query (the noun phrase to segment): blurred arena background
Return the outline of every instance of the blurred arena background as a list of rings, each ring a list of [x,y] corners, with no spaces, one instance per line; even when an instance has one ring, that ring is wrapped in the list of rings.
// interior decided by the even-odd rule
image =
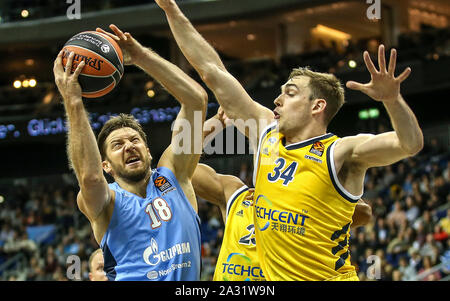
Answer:
[[[425,135],[425,148],[416,156],[389,167],[371,169],[366,176],[364,199],[372,206],[373,218],[367,226],[352,231],[350,244],[351,256],[361,280],[372,280],[373,264],[378,262],[381,273],[378,281],[450,280],[450,120],[448,110],[450,87],[450,2],[446,0],[378,0],[367,1],[297,0],[179,0],[180,7],[204,36],[217,49],[231,73],[236,76],[254,98],[270,108],[274,107],[272,102],[293,67],[308,66],[317,71],[334,73],[344,84],[347,80],[368,81],[369,75],[362,60],[362,52],[367,49],[374,58],[379,43],[398,49],[398,71],[410,65],[413,74],[402,86],[402,93],[416,115]],[[88,257],[97,247],[87,220],[77,208],[75,199],[78,188],[75,177],[68,168],[65,146],[64,110],[54,84],[52,70],[54,58],[67,40],[76,33],[101,27],[105,29],[112,23],[131,33],[142,43],[179,65],[201,83],[176,46],[162,12],[153,1],[133,0],[66,1],[62,0],[1,0],[0,5],[0,254],[0,280],[66,280],[67,256],[78,255],[82,263],[81,280],[88,280]],[[177,103],[152,79],[136,68],[128,66],[120,83],[110,95],[85,102],[95,130],[99,129],[109,116],[120,112],[131,113],[144,125],[150,136],[150,147],[155,163],[170,140],[170,126],[177,112]],[[383,107],[361,93],[346,90],[346,104],[330,126],[329,131],[341,136],[363,132],[378,133],[390,130],[389,120]],[[223,223],[218,209],[199,199],[202,236],[202,280],[211,280],[223,233]],[[222,154],[204,155],[201,161],[214,167],[218,172],[237,175],[249,185],[253,169],[251,153],[233,155],[233,145],[225,145],[229,151]],[[207,117],[214,115],[218,106],[211,92]],[[81,19],[75,16],[77,2]],[[378,12],[380,19],[368,19]]]

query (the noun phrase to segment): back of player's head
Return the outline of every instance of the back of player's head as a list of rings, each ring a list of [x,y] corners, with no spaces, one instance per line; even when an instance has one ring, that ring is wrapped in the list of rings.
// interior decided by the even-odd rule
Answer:
[[[98,146],[101,156],[102,160],[104,160],[106,156],[106,152],[105,143],[107,137],[115,130],[127,127],[133,129],[138,132],[146,144],[147,144],[147,137],[140,124],[133,116],[129,114],[124,114],[122,113],[117,116],[110,118],[103,126],[98,136],[97,141]]]
[[[309,86],[311,93],[310,100],[319,99],[324,99],[327,104],[325,110],[325,122],[327,126],[345,102],[344,89],[340,81],[333,74],[317,72],[311,70],[307,67],[303,67],[299,68],[294,68],[290,74],[289,79],[300,76],[310,77]]]
[[[89,258],[88,264],[90,272],[92,272],[92,263],[95,256],[99,253],[101,253],[103,256],[102,249],[98,248],[100,249],[98,249],[93,252],[92,253]]]

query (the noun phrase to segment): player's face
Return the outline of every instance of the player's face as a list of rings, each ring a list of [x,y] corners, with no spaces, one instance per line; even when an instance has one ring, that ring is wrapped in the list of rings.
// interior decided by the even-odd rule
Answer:
[[[275,119],[278,119],[279,131],[284,134],[294,133],[300,129],[311,120],[311,111],[310,90],[308,86],[310,78],[305,76],[299,76],[291,79],[281,87],[281,93],[277,99],[275,99],[274,103],[276,107],[274,111],[275,115]]]
[[[89,274],[89,277],[91,281],[106,281],[108,280],[104,271],[104,263],[103,254],[99,251],[94,257],[91,264],[91,270]]]
[[[143,139],[138,132],[131,128],[125,127],[114,131],[106,138],[106,161],[110,164],[111,170],[110,174],[115,178],[119,177],[129,182],[138,182],[145,178],[150,171],[151,157],[149,150]]]

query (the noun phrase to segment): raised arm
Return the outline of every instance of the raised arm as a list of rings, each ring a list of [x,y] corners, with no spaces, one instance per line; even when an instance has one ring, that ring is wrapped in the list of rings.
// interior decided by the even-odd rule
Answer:
[[[254,101],[248,94],[239,82],[226,69],[219,56],[212,46],[201,36],[181,11],[174,0],[156,0],[156,2],[164,11],[167,17],[169,25],[176,41],[184,55],[190,63],[196,70],[207,85],[212,90],[218,101],[230,119],[247,121],[249,120],[256,121],[256,128],[253,126],[243,133],[250,139],[252,144],[254,144],[253,139],[259,137],[260,131],[267,125],[273,121],[273,112],[267,108]]]
[[[202,198],[220,207],[224,223],[226,219],[226,211],[227,201],[235,191],[245,185],[237,176],[218,174],[214,169],[204,164],[198,164],[196,168],[192,179],[192,183],[195,193]]]
[[[70,165],[74,170],[80,186],[80,191],[77,197],[77,201],[79,208],[94,225],[114,196],[112,191],[108,187],[107,182],[103,175],[102,164],[101,158],[93,131],[90,125],[86,111],[84,107],[81,95],[81,88],[78,82],[78,77],[85,64],[84,61],[80,62],[72,75],[71,72],[74,54],[71,53],[67,62],[65,72],[62,63],[62,52],[60,52],[57,57],[54,63],[54,74],[57,87],[62,96],[68,121],[68,138],[67,148]],[[94,233],[98,239],[98,233]]]
[[[112,38],[117,41],[124,53],[124,64],[128,65],[133,64],[139,67],[156,80],[172,95],[174,96],[181,105],[180,111],[174,124],[174,128],[172,136],[172,143],[163,154],[159,162],[158,166],[164,166],[172,170],[179,180],[187,179],[191,178],[201,153],[202,146],[196,146],[196,139],[200,144],[202,140],[202,135],[201,128],[206,114],[207,93],[196,81],[191,78],[175,65],[161,57],[149,48],[144,47],[127,32],[123,33],[116,25],[110,25],[110,28],[115,34],[109,33],[97,27],[97,31],[107,34]],[[187,134],[181,138],[187,138],[182,142],[189,143],[188,148],[178,149],[174,140],[179,139],[182,134]],[[200,125],[198,130],[195,122]]]
[[[364,54],[364,59],[367,67],[371,75],[371,81],[366,84],[357,83],[352,81],[347,82],[347,87],[353,89],[358,90],[366,94],[374,100],[382,102],[389,115],[394,131],[375,135],[361,135],[349,137],[341,139],[336,146],[335,154],[342,159],[335,164],[343,163],[343,161],[350,161],[356,163],[363,168],[388,165],[410,156],[417,154],[423,147],[423,135],[415,115],[406,103],[400,93],[400,85],[409,75],[412,69],[408,68],[396,78],[394,75],[396,60],[396,50],[392,48],[389,66],[386,71],[386,64],[383,45],[381,45],[378,52],[379,70],[376,69],[367,51]]]

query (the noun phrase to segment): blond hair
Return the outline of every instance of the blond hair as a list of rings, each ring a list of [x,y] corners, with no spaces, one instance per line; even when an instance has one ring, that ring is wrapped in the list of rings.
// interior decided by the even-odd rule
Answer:
[[[345,102],[344,89],[340,81],[333,74],[316,72],[311,70],[307,67],[301,67],[299,68],[294,68],[289,76],[289,80],[294,77],[305,76],[310,78],[309,84],[310,92],[311,90],[310,100],[319,99],[323,99],[326,101],[327,105],[325,109],[325,122],[327,126]]]
[[[88,263],[89,269],[92,273],[92,262],[96,254],[101,253],[103,257],[102,249],[100,248],[99,248],[97,249],[90,255]]]

